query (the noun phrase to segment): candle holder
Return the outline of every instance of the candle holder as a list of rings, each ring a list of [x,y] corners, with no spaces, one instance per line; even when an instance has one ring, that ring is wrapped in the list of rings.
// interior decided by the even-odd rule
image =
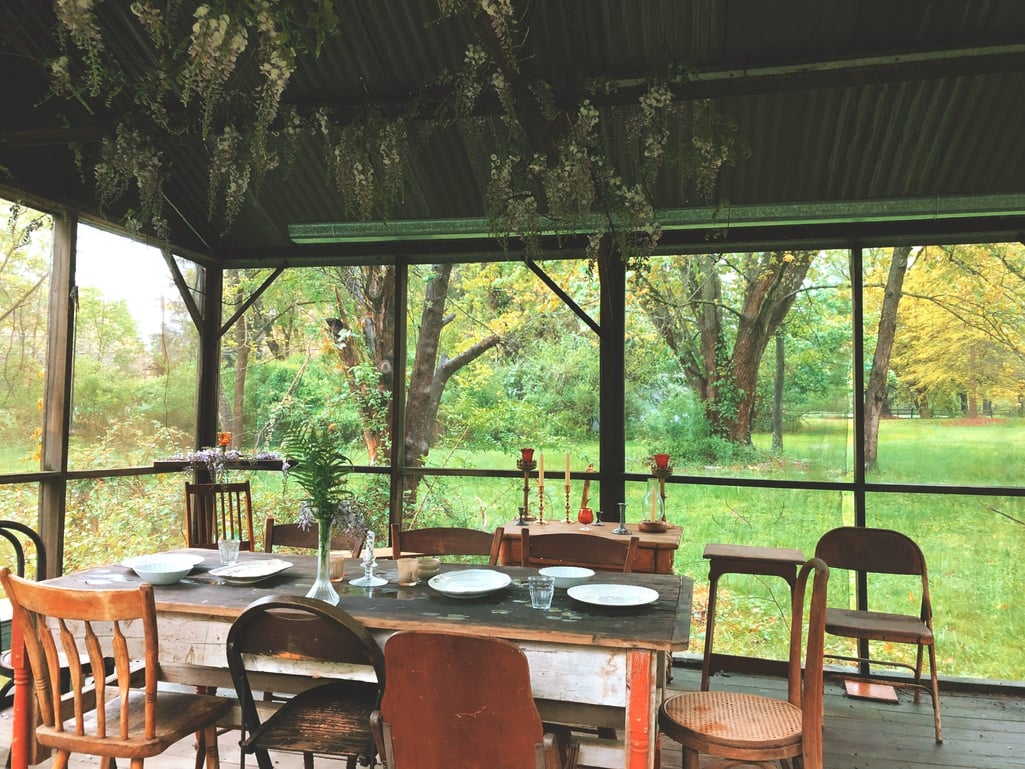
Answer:
[[[538,490],[539,506],[537,525],[544,525],[547,523],[544,519],[544,500],[545,502],[544,488],[544,484],[539,484]]]
[[[626,526],[626,503],[623,502],[618,503],[619,513],[619,524],[612,532],[613,534],[620,535],[627,535],[632,533]]]
[[[565,486],[565,518],[563,523],[567,524],[571,524],[570,513],[570,497],[571,489],[570,484],[567,483]]]
[[[374,532],[368,531],[364,545],[365,551],[362,561],[364,572],[362,577],[350,580],[350,584],[354,586],[369,587],[375,587],[387,584],[387,580],[377,576],[373,573],[377,565],[374,553],[375,543]]]
[[[652,473],[659,481],[659,495],[661,503],[661,515],[660,520],[666,523],[665,506],[665,501],[666,497],[665,488],[665,480],[672,475],[672,467],[669,463],[669,458],[667,454],[655,454],[655,462],[651,468]]]
[[[529,509],[529,498],[530,484],[529,479],[530,473],[536,468],[537,464],[533,459],[522,458],[515,463],[517,467],[523,474],[524,483],[523,486],[523,504],[521,511],[520,519],[516,524],[522,526],[528,525],[529,519],[527,512]]]

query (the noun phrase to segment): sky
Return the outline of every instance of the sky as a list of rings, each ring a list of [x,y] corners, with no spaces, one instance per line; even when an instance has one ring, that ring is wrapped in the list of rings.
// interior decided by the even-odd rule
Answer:
[[[162,255],[157,249],[111,233],[81,224],[78,231],[76,281],[79,286],[90,286],[98,288],[104,298],[109,301],[124,299],[143,339],[159,333],[161,328],[161,295],[170,301],[181,300]]]

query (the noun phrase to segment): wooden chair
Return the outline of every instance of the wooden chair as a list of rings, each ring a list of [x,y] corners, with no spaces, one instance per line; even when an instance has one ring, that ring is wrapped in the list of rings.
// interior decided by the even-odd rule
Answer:
[[[44,543],[36,531],[30,527],[17,521],[3,520],[0,524],[0,536],[8,543],[11,558],[5,559],[16,575],[22,578],[30,578],[37,581],[46,578],[46,552]],[[0,624],[0,679],[7,679],[0,687],[0,708],[5,708],[9,706],[13,697],[13,681],[14,673],[11,658],[11,634],[12,626],[9,598],[3,600],[6,610]]]
[[[527,769],[556,769],[576,766],[577,744],[569,744],[564,762],[553,734],[545,734],[531,691],[530,672],[526,655],[512,643],[497,638],[447,633],[411,631],[394,634],[384,646],[388,680],[380,710],[370,717],[379,752],[388,769],[449,769],[455,765],[467,769]]]
[[[431,556],[487,556],[490,565],[497,564],[504,530],[500,527],[491,533],[474,529],[455,527],[438,527],[406,530],[402,530],[400,524],[391,524],[391,542],[393,553],[393,558],[398,559],[403,552]]]
[[[307,529],[302,528],[298,523],[277,524],[273,516],[267,516],[265,521],[264,540],[264,552],[269,553],[273,552],[275,547],[280,547],[293,549],[316,550],[318,546],[319,525],[315,520]],[[358,558],[363,546],[363,541],[353,543],[344,537],[332,536],[331,549],[349,551],[351,546],[351,557]]]
[[[0,580],[12,604],[15,621],[23,630],[26,654],[30,664],[39,719],[34,735],[41,745],[55,750],[54,769],[65,769],[71,752],[99,756],[102,769],[113,769],[115,758],[129,759],[132,769],[142,769],[145,758],[156,756],[181,739],[198,731],[202,736],[199,749],[205,752],[207,769],[217,769],[219,764],[214,723],[232,706],[228,699],[205,695],[158,690],[160,671],[153,587],[145,583],[134,589],[104,590],[70,590],[24,580],[2,566]],[[87,658],[95,671],[105,668],[100,639],[109,639],[114,669],[110,677],[92,682],[79,659]],[[70,690],[63,703],[59,681],[61,665],[66,664],[70,671]],[[138,638],[140,633],[142,649],[130,648],[126,633]],[[140,672],[131,664],[140,651],[144,667]],[[137,672],[143,677],[143,688],[134,687]]]
[[[524,527],[521,531],[521,565],[534,567],[553,566],[581,566],[606,571],[632,572],[633,561],[639,544],[639,538],[635,536],[610,539],[571,532],[563,532],[531,536],[528,528]]]
[[[914,681],[901,685],[913,687],[917,703],[922,689],[928,689],[932,698],[936,743],[943,742],[931,603],[925,557],[913,540],[902,533],[886,529],[859,527],[841,527],[825,533],[817,543],[815,555],[825,561],[833,570],[842,569],[864,574],[872,573],[915,577],[915,592],[920,591],[920,606],[918,615],[863,610],[830,606],[826,612],[826,634],[896,644],[909,644],[917,647],[916,663],[912,665],[899,661],[859,656],[826,655],[827,658],[859,663],[867,667],[873,664],[907,668],[913,673]],[[929,687],[922,683],[923,652],[928,648],[930,675]]]
[[[370,714],[379,707],[385,682],[385,662],[380,648],[361,623],[342,610],[319,600],[272,594],[250,604],[232,625],[227,638],[227,661],[242,713],[241,768],[247,754],[255,754],[260,769],[273,769],[268,750],[303,753],[305,769],[312,769],[314,754],[346,756],[349,769],[355,767],[358,759],[364,765],[372,764],[376,746],[369,727]],[[296,660],[345,667],[348,671],[354,665],[368,668],[376,677],[376,681],[336,679],[324,684],[324,676],[301,680],[301,690],[285,701],[264,721],[254,693],[260,687],[251,668],[260,658],[278,667],[295,664]],[[275,692],[286,685],[279,680],[274,683]]]
[[[822,561],[814,557],[803,565],[799,573],[792,606],[788,672],[788,700],[732,691],[702,691],[682,693],[666,699],[660,709],[659,724],[664,734],[681,744],[683,749],[682,769],[698,769],[700,753],[726,759],[713,765],[717,767],[751,765],[769,769],[771,761],[779,761],[781,766],[788,766],[787,759],[798,758],[801,769],[822,769],[823,654],[826,594],[830,568]],[[804,605],[808,581],[813,577],[803,679],[801,667]]]
[[[240,539],[240,550],[255,550],[250,482],[196,484],[185,482],[185,530],[187,547],[217,549],[217,540],[221,536]]]

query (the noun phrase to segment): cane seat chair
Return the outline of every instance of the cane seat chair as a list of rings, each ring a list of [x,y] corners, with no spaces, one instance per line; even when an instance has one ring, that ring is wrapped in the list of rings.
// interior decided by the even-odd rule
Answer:
[[[813,558],[804,564],[799,572],[792,604],[788,672],[788,700],[731,691],[707,691],[687,692],[667,698],[659,710],[659,725],[666,736],[680,743],[683,749],[682,769],[698,769],[700,754],[718,757],[714,768],[751,765],[769,769],[776,760],[784,767],[789,759],[799,759],[801,769],[822,769],[823,654],[826,592],[830,569],[823,561]],[[804,604],[809,580],[812,584],[803,678],[801,670]]]
[[[584,535],[572,532],[564,532],[532,536],[526,527],[521,532],[521,543],[522,565],[532,567],[557,566],[580,566],[606,571],[632,572],[633,562],[639,543],[638,536],[609,539]]]
[[[476,556],[487,557],[490,565],[497,564],[504,531],[500,526],[493,533],[475,529],[458,527],[436,527],[402,530],[400,524],[391,524],[391,542],[393,553],[393,558],[397,559],[404,553],[413,553],[426,556]]]
[[[39,722],[34,731],[38,744],[56,751],[53,769],[65,769],[71,752],[99,756],[102,769],[113,769],[115,759],[129,759],[132,769],[142,769],[145,759],[161,754],[171,745],[196,732],[201,735],[199,750],[205,752],[207,769],[217,769],[219,763],[215,724],[232,706],[227,698],[157,689],[160,676],[156,614],[152,586],[144,584],[132,589],[102,590],[60,588],[21,579],[2,566],[0,580],[11,602],[16,623],[23,629],[23,638],[33,680]],[[79,660],[89,659],[93,670],[104,669],[102,638],[108,643],[114,671],[107,677],[92,681]],[[62,664],[69,668],[69,691],[63,700],[59,681]],[[145,666],[140,670],[133,660],[141,658]],[[141,687],[135,685],[141,675]]]
[[[817,543],[815,555],[823,560],[833,569],[865,574],[901,575],[915,579],[915,596],[920,593],[919,614],[894,613],[832,606],[826,609],[826,634],[870,641],[916,646],[915,664],[863,655],[860,649],[857,657],[831,654],[826,658],[858,663],[869,673],[872,665],[906,668],[913,673],[913,681],[905,683],[888,680],[891,685],[910,686],[914,691],[915,702],[919,701],[922,689],[930,692],[933,707],[935,742],[943,742],[932,611],[925,557],[916,542],[903,533],[887,529],[860,527],[839,527],[824,534]],[[928,686],[922,682],[923,659],[926,648],[928,652],[930,679]]]
[[[359,764],[372,765],[377,748],[369,726],[371,713],[379,707],[385,683],[385,664],[382,650],[363,625],[343,610],[317,599],[272,594],[250,604],[231,626],[227,639],[227,662],[242,713],[241,768],[245,763],[245,755],[255,754],[260,769],[273,769],[268,750],[303,754],[306,769],[312,768],[315,754],[346,758],[349,769]],[[256,690],[261,688],[257,679],[260,660],[278,668],[300,664],[354,667],[365,673],[360,680],[354,679],[298,679],[298,690],[265,718],[260,713],[268,704],[256,701]],[[285,693],[286,684],[280,677],[273,683],[276,694]]]
[[[216,549],[219,537],[240,539],[240,550],[251,551],[256,549],[254,537],[252,505],[249,480],[240,482],[196,484],[185,482],[185,531],[187,547]]]
[[[492,637],[409,630],[395,634],[384,644],[388,682],[380,709],[371,719],[379,753],[388,769],[528,769],[567,769],[576,765],[577,743],[567,744],[564,758],[553,734],[545,734],[531,691],[529,663],[523,652],[510,642]]]

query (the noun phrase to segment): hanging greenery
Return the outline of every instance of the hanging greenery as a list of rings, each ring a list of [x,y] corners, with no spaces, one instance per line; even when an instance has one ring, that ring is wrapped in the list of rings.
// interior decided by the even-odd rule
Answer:
[[[685,71],[653,73],[633,104],[617,96],[615,84],[602,80],[574,84],[573,90],[556,93],[552,83],[529,77],[521,68],[529,32],[512,0],[438,0],[440,16],[462,17],[474,38],[466,47],[461,68],[424,83],[421,94],[449,94],[442,103],[413,94],[407,106],[300,109],[287,103],[288,85],[304,58],[315,57],[327,39],[344,32],[332,0],[210,0],[197,6],[177,0],[135,0],[130,10],[153,47],[152,61],[122,66],[105,43],[99,0],[55,0],[61,55],[51,63],[53,91],[81,102],[102,102],[120,117],[94,170],[101,205],[110,205],[134,187],[140,206],[129,211],[127,225],[166,236],[163,189],[168,177],[160,142],[177,137],[198,137],[207,147],[209,163],[209,218],[230,227],[249,197],[257,195],[268,172],[289,169],[304,141],[320,143],[328,183],[337,191],[350,219],[387,219],[405,192],[405,171],[420,139],[441,128],[456,126],[492,152],[485,205],[493,235],[505,242],[524,242],[529,253],[538,254],[542,235],[586,234],[592,255],[609,236],[627,262],[650,254],[663,234],[653,200],[656,181],[668,169],[681,186],[699,196],[711,196],[722,169],[742,152],[733,128],[705,102],[680,102],[672,88],[687,80]],[[619,139],[622,157],[609,156],[610,137]]]

